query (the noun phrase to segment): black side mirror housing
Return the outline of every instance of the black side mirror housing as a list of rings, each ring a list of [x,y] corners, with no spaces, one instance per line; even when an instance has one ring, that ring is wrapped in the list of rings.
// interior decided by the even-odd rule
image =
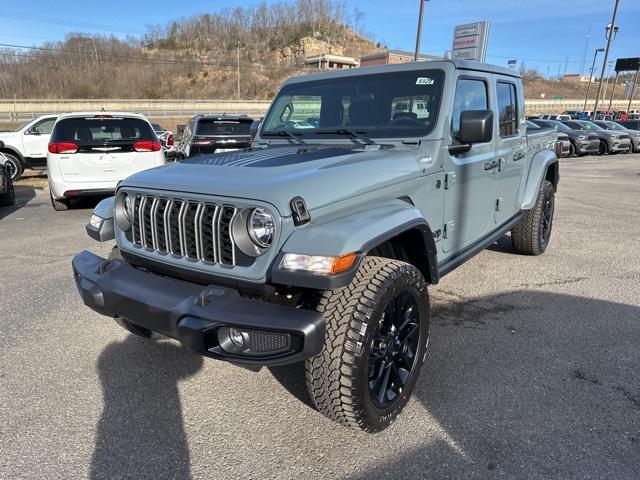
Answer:
[[[466,110],[461,113],[460,122],[459,138],[460,144],[449,145],[449,152],[454,155],[468,152],[473,144],[490,142],[493,137],[493,110]]]
[[[32,126],[27,132],[28,134],[33,135],[40,135],[40,132],[37,126]]]

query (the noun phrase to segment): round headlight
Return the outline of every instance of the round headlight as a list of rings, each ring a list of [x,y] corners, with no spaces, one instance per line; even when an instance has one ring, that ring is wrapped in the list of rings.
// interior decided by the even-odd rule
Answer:
[[[259,208],[254,208],[248,219],[248,223],[247,228],[251,239],[258,247],[265,248],[269,247],[273,240],[275,233],[275,223],[273,217],[265,209]]]
[[[125,193],[123,195],[123,208],[125,216],[128,221],[132,221],[131,220],[133,216],[133,208],[134,198],[130,195],[129,195]]]

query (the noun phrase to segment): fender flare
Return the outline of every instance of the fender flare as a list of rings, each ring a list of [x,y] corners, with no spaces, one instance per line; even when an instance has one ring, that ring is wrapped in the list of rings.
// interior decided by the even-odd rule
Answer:
[[[557,156],[550,150],[543,150],[533,155],[530,166],[528,175],[523,194],[521,206],[521,210],[527,210],[532,209],[535,205],[540,188],[544,179],[546,178],[549,168],[555,168],[551,165],[559,165]],[[558,169],[556,169],[552,182],[554,185],[554,189],[557,188],[559,177]]]
[[[27,165],[26,164],[25,157],[17,150],[13,147],[9,145],[5,144],[4,147],[0,148],[0,152],[7,153],[11,154],[16,156],[21,163],[22,163],[23,167]]]
[[[427,265],[417,266],[423,273],[427,281],[433,284],[439,281],[437,254],[433,233],[429,224],[420,211],[414,205],[398,199],[373,205],[330,220],[311,223],[294,231],[285,242],[271,267],[270,280],[274,283],[323,290],[342,288],[351,282],[362,260],[371,249],[405,232],[412,230],[420,232],[426,255]],[[357,260],[351,268],[345,272],[334,275],[322,275],[301,271],[293,271],[280,268],[285,253],[294,253],[335,257],[354,252],[358,254]]]

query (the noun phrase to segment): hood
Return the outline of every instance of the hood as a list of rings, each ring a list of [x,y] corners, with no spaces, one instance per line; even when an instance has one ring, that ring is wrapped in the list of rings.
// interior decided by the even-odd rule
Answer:
[[[289,201],[296,196],[301,196],[310,210],[401,182],[419,175],[420,169],[417,162],[419,154],[415,147],[400,147],[349,145],[283,145],[264,148],[252,148],[241,151],[201,156],[138,173],[124,180],[121,185],[125,186],[256,200],[270,203],[276,207],[282,216],[290,216]]]

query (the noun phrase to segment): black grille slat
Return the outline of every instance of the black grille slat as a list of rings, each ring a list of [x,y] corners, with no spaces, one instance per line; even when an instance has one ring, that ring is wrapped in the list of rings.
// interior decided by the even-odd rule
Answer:
[[[209,203],[193,200],[161,197],[151,194],[141,194],[133,193],[133,212],[132,227],[126,234],[126,238],[136,246],[164,254],[210,264],[220,264],[226,267],[251,266],[256,258],[243,254],[235,245],[231,228],[238,211],[235,206]]]
[[[148,248],[153,249],[154,248],[153,241],[153,232],[151,220],[151,212],[153,205],[154,197],[146,197],[145,202],[142,209],[142,219],[144,242],[144,246]]]
[[[203,209],[200,221],[201,223],[201,233],[202,243],[201,247],[202,257],[205,262],[215,263],[217,259],[216,255],[215,240],[215,222],[217,214],[217,207],[214,205],[206,204]]]
[[[219,221],[218,232],[219,256],[219,262],[224,265],[234,265],[234,259],[235,255],[233,242],[231,236],[231,222],[235,214],[236,209],[232,206],[224,205],[221,209]]]
[[[180,233],[179,216],[183,201],[178,200],[174,200],[171,205],[169,215],[169,234],[171,247],[171,251],[174,255],[183,256],[183,254],[180,239]]]
[[[196,202],[190,202],[186,205],[183,220],[183,230],[184,234],[183,236],[185,252],[185,256],[192,259],[198,259],[198,253],[196,237],[196,216],[200,205]]]
[[[168,252],[167,244],[167,240],[165,230],[165,222],[164,217],[169,200],[162,198],[158,200],[157,207],[155,212],[155,216],[157,241],[157,250],[164,254]]]

